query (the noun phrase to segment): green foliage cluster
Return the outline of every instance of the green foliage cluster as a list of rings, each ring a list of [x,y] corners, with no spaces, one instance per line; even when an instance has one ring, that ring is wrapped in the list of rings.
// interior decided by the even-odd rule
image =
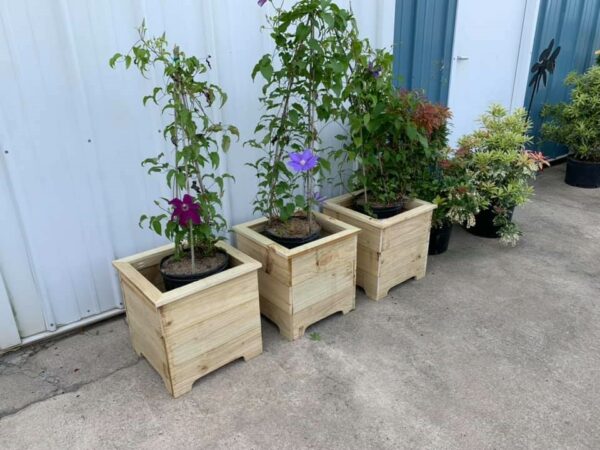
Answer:
[[[254,204],[255,210],[265,215],[271,220],[279,219],[285,222],[299,210],[305,210],[309,216],[315,201],[313,182],[317,176],[326,177],[331,167],[326,155],[328,149],[321,147],[320,127],[339,118],[343,107],[343,94],[345,80],[350,67],[351,57],[348,50],[356,39],[356,24],[352,13],[339,7],[331,0],[299,0],[288,9],[272,4],[276,14],[268,18],[270,35],[276,45],[274,53],[264,55],[256,65],[252,73],[253,78],[260,73],[265,80],[261,101],[265,111],[255,129],[255,138],[248,141],[249,145],[262,151],[263,155],[250,165],[256,170],[259,190]],[[318,167],[309,172],[297,173],[286,166],[289,152],[300,152],[307,148],[320,156]],[[297,194],[304,186],[304,195]]]
[[[547,120],[542,126],[542,135],[545,140],[556,142],[567,146],[573,157],[578,160],[596,162],[600,162],[600,66],[596,65],[588,69],[584,74],[570,73],[565,80],[566,84],[573,87],[570,102],[553,105],[545,105],[542,111],[542,116]]]
[[[344,163],[355,163],[358,168],[349,178],[350,190],[362,190],[367,213],[374,206],[388,206],[400,201],[415,189],[414,182],[428,165],[428,160],[431,156],[426,135],[417,125],[413,117],[421,102],[419,96],[412,92],[398,92],[393,85],[392,67],[393,63],[393,55],[384,50],[373,50],[367,40],[355,40],[351,48],[352,66],[343,94],[347,106],[341,118],[348,127],[348,135],[339,135],[338,139],[346,142],[342,149],[335,152],[335,156]]]
[[[163,129],[164,136],[174,147],[168,156],[162,153],[143,162],[149,173],[161,173],[165,175],[167,185],[172,191],[174,199],[179,199],[186,194],[191,195],[199,208],[201,224],[181,224],[172,218],[173,211],[169,203],[172,199],[163,198],[155,202],[164,212],[158,215],[141,216],[140,225],[146,222],[151,229],[175,242],[176,258],[181,257],[184,247],[191,249],[193,262],[196,254],[211,255],[215,252],[215,244],[221,239],[217,233],[227,229],[226,221],[219,212],[225,180],[232,175],[215,173],[220,163],[220,151],[227,151],[233,138],[239,138],[237,127],[215,122],[209,116],[210,109],[222,107],[228,98],[220,87],[205,80],[206,74],[211,67],[209,59],[202,61],[193,56],[187,56],[176,44],[171,50],[164,34],[153,38],[147,37],[145,23],[139,29],[139,39],[127,54],[116,53],[109,61],[112,68],[120,60],[128,69],[133,63],[145,77],[152,68],[160,69],[164,75],[165,85],[156,87],[143,100],[144,106],[149,100],[162,107],[162,113],[173,119]]]
[[[453,158],[449,147],[441,147],[437,153],[438,161],[425,176],[419,184],[417,191],[418,198],[431,202],[438,207],[433,211],[432,227],[439,228],[451,224],[464,224],[467,228],[475,225],[475,215],[479,212],[483,202],[482,197],[469,173],[466,169],[466,161],[461,158]]]
[[[527,151],[523,148],[531,139],[527,134],[531,124],[526,118],[526,111],[520,107],[510,114],[501,105],[493,104],[481,118],[481,128],[472,133],[461,138],[455,160],[463,167],[467,178],[471,179],[481,198],[481,208],[492,207],[496,213],[494,224],[500,227],[499,235],[503,243],[515,245],[521,234],[517,225],[510,220],[510,209],[526,203],[533,194],[533,188],[529,181],[548,163],[541,154]]]

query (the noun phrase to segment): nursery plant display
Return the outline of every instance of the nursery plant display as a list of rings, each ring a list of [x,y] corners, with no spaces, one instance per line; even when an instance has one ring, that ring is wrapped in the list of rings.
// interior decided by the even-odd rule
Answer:
[[[549,164],[541,153],[528,151],[523,148],[531,139],[527,134],[531,124],[526,118],[526,110],[519,108],[509,114],[503,106],[494,104],[480,117],[481,127],[471,134],[462,137],[459,141],[459,149],[455,155],[456,163],[464,166],[467,175],[472,181],[481,198],[481,212],[476,215],[474,226],[466,229],[471,233],[482,237],[499,238],[503,243],[514,246],[518,242],[521,232],[517,224],[512,221],[513,209],[527,202],[533,194],[534,190],[530,182],[543,167]]]
[[[416,184],[416,191],[419,198],[431,202],[437,206],[433,213],[429,244],[429,255],[444,253],[449,245],[453,224],[464,224],[469,227],[475,224],[475,216],[479,211],[481,200],[480,196],[467,173],[462,161],[454,159],[448,144],[448,121],[451,116],[449,109],[441,105],[431,103],[423,98],[415,113],[415,120],[427,137],[430,151],[435,162],[429,169],[422,172],[422,176]]]
[[[446,155],[432,170],[430,176],[425,179],[420,186],[420,197],[428,200],[437,206],[433,215],[429,246],[429,255],[443,254],[448,248],[454,224],[461,224],[468,228],[475,225],[476,217],[480,210],[480,206],[483,202],[481,197],[474,185],[472,179],[468,177],[463,162],[455,159],[450,154],[447,148],[441,155]]]
[[[341,150],[335,153],[343,162],[355,164],[357,168],[349,180],[349,193],[326,201],[323,212],[362,229],[358,239],[357,285],[362,286],[370,298],[378,300],[386,296],[390,288],[412,277],[419,279],[425,276],[429,235],[432,215],[435,205],[414,198],[416,184],[432,161],[427,138],[413,118],[421,103],[420,97],[412,92],[396,92],[392,84],[392,55],[382,50],[373,51],[367,41],[356,41],[352,47],[353,67],[344,94],[348,106],[343,118],[348,127],[348,136],[340,134],[339,139],[349,139]]]
[[[432,224],[430,235],[429,250],[430,255],[444,253],[448,248],[451,236],[453,224],[463,224],[468,228],[474,225],[476,221],[475,217],[479,212],[482,199],[473,182],[466,172],[464,162],[451,156],[449,149],[440,151],[440,159],[437,165],[431,170],[431,174],[422,181],[419,188],[419,197],[429,201],[437,206],[433,213]]]
[[[211,121],[209,111],[222,106],[226,99],[225,93],[217,86],[206,81],[206,73],[211,67],[210,61],[188,56],[177,46],[169,47],[165,36],[149,38],[144,23],[139,30],[139,40],[126,55],[116,53],[110,60],[111,67],[121,60],[128,69],[133,63],[145,77],[153,69],[162,71],[165,85],[156,87],[142,102],[155,102],[171,120],[164,128],[165,139],[172,145],[172,151],[144,161],[149,173],[163,173],[173,197],[154,202],[163,212],[158,215],[141,217],[140,224],[147,223],[152,230],[172,240],[173,244],[113,262],[119,274],[133,347],[138,354],[143,355],[161,376],[172,395],[176,397],[190,390],[196,379],[237,358],[249,359],[262,352],[257,274],[260,264],[222,241],[218,233],[226,228],[225,221],[218,211],[227,174],[215,174],[220,162],[219,150],[226,151],[233,137],[237,137],[237,128]]]
[[[312,211],[322,201],[316,179],[325,177],[330,167],[327,155],[328,151],[322,144],[320,130],[323,125],[339,117],[343,101],[342,93],[350,62],[349,48],[356,36],[356,27],[353,15],[329,0],[299,0],[286,10],[279,2],[260,1],[259,6],[266,5],[275,12],[268,19],[270,34],[275,44],[275,52],[261,57],[252,74],[255,78],[259,73],[265,80],[261,101],[265,111],[255,130],[255,138],[247,142],[262,154],[251,166],[256,170],[259,190],[254,207],[264,218],[234,227],[238,248],[264,264],[259,274],[261,312],[278,325],[281,333],[290,340],[300,337],[309,325],[338,311],[347,312],[355,308],[356,238],[359,229]]]
[[[544,139],[562,144],[568,147],[570,153],[568,157],[565,181],[569,185],[586,188],[600,188],[600,130],[598,125],[600,121],[600,66],[596,65],[590,68],[583,74],[572,73],[567,76],[565,83],[573,87],[570,102],[553,105],[545,105],[542,111],[542,115],[546,120],[542,127],[542,135]]]

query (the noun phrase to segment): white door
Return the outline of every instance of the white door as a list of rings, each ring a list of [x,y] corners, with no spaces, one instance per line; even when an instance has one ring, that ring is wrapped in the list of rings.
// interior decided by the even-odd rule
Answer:
[[[523,106],[539,5],[539,0],[504,0],[500,1],[458,0],[448,104],[454,116],[450,141],[453,146],[459,137],[474,130],[477,126],[477,119],[488,107],[491,103],[499,103],[510,109]]]

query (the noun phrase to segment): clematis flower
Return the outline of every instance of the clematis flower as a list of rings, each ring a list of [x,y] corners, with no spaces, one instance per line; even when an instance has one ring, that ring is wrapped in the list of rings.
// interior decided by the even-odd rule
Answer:
[[[306,148],[302,153],[290,153],[290,161],[288,161],[288,166],[293,170],[297,172],[303,172],[308,171],[312,169],[317,165],[319,160],[318,156],[314,154],[310,148]]]
[[[321,205],[327,200],[327,197],[322,195],[320,192],[316,191],[312,194],[312,197],[311,197],[313,201]]]
[[[264,6],[264,4],[268,1],[266,0],[258,0],[258,2],[257,2],[260,7]]]
[[[195,225],[201,224],[201,220],[199,212],[200,206],[194,202],[194,198],[190,194],[185,194],[183,199],[174,198],[168,203],[174,207],[170,221],[177,222],[182,226],[185,227],[189,226],[190,222]]]
[[[369,66],[369,71],[370,71],[374,78],[378,79],[381,76],[382,70],[380,66],[375,67],[374,62],[370,62],[368,68]]]

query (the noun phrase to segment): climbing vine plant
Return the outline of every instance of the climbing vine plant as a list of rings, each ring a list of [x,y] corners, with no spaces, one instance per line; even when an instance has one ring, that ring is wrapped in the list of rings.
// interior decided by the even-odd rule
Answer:
[[[321,199],[314,184],[317,175],[326,176],[330,169],[327,153],[329,149],[322,147],[320,131],[324,125],[339,118],[343,108],[343,97],[344,83],[351,64],[351,55],[349,49],[357,39],[356,23],[352,13],[339,7],[332,0],[298,0],[290,9],[262,0],[259,5],[267,3],[274,8],[275,14],[268,18],[268,28],[275,45],[274,53],[262,56],[251,74],[254,79],[259,73],[264,80],[261,101],[264,111],[255,130],[255,138],[247,142],[264,153],[251,165],[256,170],[259,190],[254,204],[255,210],[268,217],[270,221],[277,219],[286,221],[299,210],[304,210],[310,221],[312,207]],[[303,187],[305,194],[298,194]]]
[[[151,69],[156,68],[164,74],[164,85],[155,87],[150,95],[143,97],[144,106],[149,100],[162,107],[162,113],[170,119],[163,131],[165,139],[172,145],[172,152],[159,154],[143,161],[142,165],[148,168],[148,173],[163,173],[173,198],[163,198],[154,202],[162,209],[163,214],[140,217],[140,225],[146,224],[159,235],[163,234],[175,243],[175,257],[180,258],[184,250],[190,248],[194,270],[196,256],[211,256],[215,251],[215,244],[221,239],[218,234],[226,228],[226,221],[219,212],[225,181],[230,175],[216,172],[220,163],[220,151],[227,152],[233,138],[240,137],[237,128],[214,121],[211,117],[211,111],[222,107],[227,100],[227,96],[220,87],[207,81],[206,74],[211,68],[210,57],[202,60],[194,56],[188,56],[176,45],[170,48],[165,35],[149,38],[144,22],[138,30],[139,39],[127,54],[116,53],[110,60],[110,66],[114,67],[117,62],[122,62],[127,69],[133,64],[147,78]]]

